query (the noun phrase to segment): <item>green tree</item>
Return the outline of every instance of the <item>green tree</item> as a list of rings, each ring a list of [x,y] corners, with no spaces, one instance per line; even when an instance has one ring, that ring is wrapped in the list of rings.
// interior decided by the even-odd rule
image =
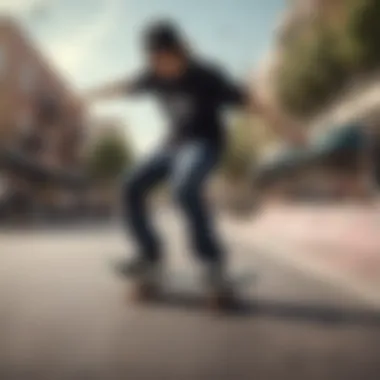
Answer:
[[[258,142],[259,134],[255,134],[255,126],[258,122],[250,116],[241,114],[234,117],[228,131],[227,148],[223,158],[221,167],[222,173],[227,179],[234,180],[238,180],[246,178],[252,170],[256,160],[258,151],[256,144]]]
[[[278,80],[277,87],[280,100],[285,107],[292,113],[301,116],[307,116],[321,108],[340,88],[346,76],[346,72],[342,68],[341,59],[336,48],[337,44],[337,39],[332,31],[318,24],[314,26],[314,30],[311,30],[305,38],[302,34],[292,43],[288,45],[285,51],[281,68],[278,74]]]
[[[342,45],[345,49],[344,54],[346,59],[346,63],[350,65],[354,70],[361,71],[371,70],[380,64],[380,2],[377,0],[349,0],[347,5],[348,9],[347,16],[347,20],[344,26],[342,36]]]
[[[118,178],[121,173],[133,162],[133,153],[131,149],[128,145],[125,139],[121,134],[114,132],[107,132],[97,140],[90,150],[89,152],[87,165],[90,176],[95,180],[107,182],[111,182]]]
[[[336,96],[341,89],[359,73],[365,73],[377,68],[380,63],[380,2],[376,0],[347,0],[342,8],[338,19],[334,19],[334,25],[329,18],[320,18],[303,27],[293,38],[284,45],[284,52],[282,66],[278,74],[277,88],[280,101],[288,111],[299,116],[307,116],[320,110],[325,104]]]

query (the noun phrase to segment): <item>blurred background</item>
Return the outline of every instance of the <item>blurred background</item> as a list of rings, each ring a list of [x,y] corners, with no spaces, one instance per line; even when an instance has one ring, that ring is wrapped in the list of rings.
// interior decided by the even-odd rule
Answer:
[[[380,4],[378,0],[222,0],[215,2],[176,0],[1,0],[0,9],[0,378],[74,379],[84,376],[88,378],[149,378],[157,372],[164,378],[278,378],[285,373],[295,379],[379,379],[380,233]],[[147,21],[164,16],[178,21],[197,50],[224,65],[235,79],[248,82],[261,98],[288,118],[296,119],[310,136],[310,146],[299,148],[289,146],[272,133],[265,118],[238,113],[228,114],[228,149],[207,191],[231,253],[233,268],[252,268],[259,273],[260,282],[247,288],[248,299],[257,305],[249,318],[213,324],[187,307],[141,311],[138,318],[133,304],[126,304],[103,261],[133,250],[120,225],[120,182],[125,172],[159,143],[165,134],[165,122],[151,99],[114,102],[90,108],[81,96],[85,90],[110,79],[135,73],[143,59],[139,47],[139,34]],[[191,271],[190,254],[167,188],[163,186],[152,196],[152,206],[168,242],[173,267]],[[161,354],[156,357],[150,350],[161,345]],[[233,343],[237,349],[235,355],[226,354]],[[319,324],[334,319],[334,327]],[[181,358],[168,360],[175,351]],[[182,339],[172,338],[172,330]]]
[[[290,200],[372,202],[375,198],[379,188],[378,76],[377,5],[373,2],[314,1],[298,2],[271,1],[261,10],[256,3],[248,6],[254,20],[241,23],[241,17],[247,18],[244,4],[226,2],[220,9],[207,8],[203,13],[214,12],[217,18],[212,26],[201,20],[193,21],[180,6],[165,2],[156,9],[147,1],[137,5],[115,0],[106,3],[95,0],[78,5],[56,1],[21,1],[2,4],[0,61],[1,67],[1,146],[33,160],[36,171],[21,163],[12,165],[4,157],[1,174],[0,214],[2,223],[18,222],[55,217],[79,217],[93,213],[106,216],[118,198],[110,195],[121,173],[139,157],[157,144],[164,133],[162,118],[152,101],[107,104],[89,109],[80,97],[81,91],[118,75],[133,73],[141,62],[138,40],[139,32],[148,19],[166,13],[182,22],[196,48],[222,62],[240,80],[249,80],[261,97],[286,115],[298,119],[315,142],[306,152],[295,151],[278,141],[262,119],[235,114],[230,117],[230,144],[219,177],[224,181],[215,185],[213,197],[226,204],[233,198],[250,203],[248,198],[281,199],[286,202]],[[48,173],[55,170],[69,175],[74,173],[91,174],[92,184],[77,190],[73,184],[50,182]]]

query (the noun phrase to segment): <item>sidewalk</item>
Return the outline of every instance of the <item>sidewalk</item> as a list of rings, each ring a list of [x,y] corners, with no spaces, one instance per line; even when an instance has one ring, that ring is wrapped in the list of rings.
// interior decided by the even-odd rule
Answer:
[[[349,205],[351,206],[279,206],[268,209],[255,220],[243,227],[244,231],[244,238],[257,242],[260,248],[274,250],[278,256],[285,256],[297,264],[303,262],[320,270],[332,273],[347,283],[351,283],[369,291],[374,294],[379,293],[379,301],[380,303],[380,208]]]

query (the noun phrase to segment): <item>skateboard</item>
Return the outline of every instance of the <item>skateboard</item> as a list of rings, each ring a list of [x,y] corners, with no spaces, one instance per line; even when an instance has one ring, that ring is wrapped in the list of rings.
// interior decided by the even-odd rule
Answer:
[[[241,306],[244,302],[244,292],[255,279],[253,272],[246,271],[233,274],[230,278],[226,290],[222,292],[217,292],[213,291],[207,287],[201,277],[185,271],[172,271],[164,274],[160,280],[154,284],[145,283],[135,278],[123,276],[123,280],[127,282],[128,300],[138,304],[153,304],[165,306],[189,308],[195,308],[199,307],[219,311],[223,311],[232,310]]]

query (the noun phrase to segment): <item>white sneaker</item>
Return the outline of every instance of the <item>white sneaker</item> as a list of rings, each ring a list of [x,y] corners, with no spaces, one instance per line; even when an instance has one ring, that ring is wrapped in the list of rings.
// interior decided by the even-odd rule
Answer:
[[[116,271],[123,276],[129,278],[140,281],[144,283],[153,284],[159,284],[162,278],[162,262],[160,261],[153,262],[140,257],[138,257],[128,261],[124,259],[116,264]]]
[[[209,263],[205,268],[205,273],[204,277],[206,286],[212,291],[218,293],[227,292],[230,288],[230,284],[227,277],[224,267],[219,263]]]

